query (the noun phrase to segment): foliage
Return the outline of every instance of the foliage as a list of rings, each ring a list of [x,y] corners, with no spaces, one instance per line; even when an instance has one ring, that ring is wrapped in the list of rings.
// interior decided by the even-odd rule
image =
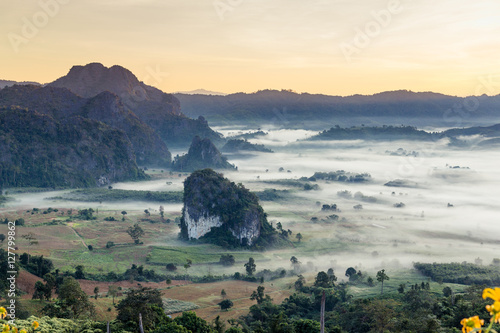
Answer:
[[[429,277],[436,281],[441,281],[451,283],[457,283],[470,285],[471,284],[485,285],[492,286],[500,284],[500,267],[494,266],[483,266],[465,262],[461,263],[420,263],[414,263],[414,267],[424,275]]]
[[[226,142],[226,143],[221,149],[222,152],[228,152],[232,153],[240,151],[251,151],[271,153],[274,152],[263,145],[261,144],[253,144],[246,140],[242,139],[231,139]]]
[[[247,274],[251,276],[255,272],[256,268],[255,260],[251,257],[250,257],[247,263],[244,264],[245,269],[247,273]]]
[[[115,189],[111,190],[103,188],[92,188],[90,189],[77,189],[61,196],[50,198],[51,199],[87,202],[104,202],[125,201],[130,200],[150,202],[175,203],[182,202],[183,194],[182,192],[152,191],[128,190]],[[126,215],[127,211],[122,211],[122,215]]]
[[[137,245],[139,242],[140,237],[144,235],[144,231],[137,223],[132,226],[130,226],[127,230],[127,232]]]
[[[49,303],[43,308],[42,312],[52,317],[67,318],[79,318],[84,316],[88,318],[93,316],[95,312],[95,306],[89,301],[88,297],[74,278],[70,277],[65,277],[63,282],[58,291],[58,300],[55,304]]]
[[[194,312],[189,311],[187,312],[183,312],[181,316],[175,318],[174,321],[175,323],[184,327],[189,331],[193,332],[202,333],[216,333],[206,321],[201,318],[196,316]]]
[[[3,157],[0,163],[0,187],[86,187],[96,186],[101,182],[147,179],[146,175],[137,167],[129,139],[124,132],[118,130],[96,121],[79,117],[74,117],[60,122],[48,116],[33,111],[29,111],[13,108],[0,108],[0,149]]]
[[[234,305],[232,301],[228,299],[226,299],[216,304],[220,306],[221,310],[226,310],[230,309]]]
[[[148,330],[154,327],[154,323],[159,320],[160,314],[155,310],[154,306],[163,309],[163,302],[159,290],[148,288],[142,288],[137,290],[133,289],[128,292],[126,297],[118,303],[116,307],[118,312],[117,320],[131,327],[134,327],[137,332],[139,325],[139,314],[142,314],[142,320],[145,330]]]
[[[310,181],[323,180],[328,181],[343,182],[347,182],[358,183],[367,182],[371,181],[371,175],[367,173],[355,173],[347,172],[343,170],[339,170],[332,172],[315,172],[313,176],[309,178]]]
[[[230,254],[225,254],[227,255],[221,255],[219,262],[219,264],[223,265],[224,266],[233,266],[235,262],[235,260],[234,256]]]

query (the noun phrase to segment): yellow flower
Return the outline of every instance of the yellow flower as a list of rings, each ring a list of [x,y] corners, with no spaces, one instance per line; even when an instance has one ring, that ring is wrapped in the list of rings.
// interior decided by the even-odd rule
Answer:
[[[463,333],[467,333],[472,331],[476,328],[480,329],[477,332],[481,333],[482,332],[481,328],[484,323],[484,320],[480,320],[478,316],[473,316],[475,317],[465,318],[460,322],[463,326],[462,331]]]
[[[8,324],[4,324],[3,327],[2,333],[3,332],[9,332],[10,330],[10,326]]]
[[[32,326],[34,329],[35,330],[39,327],[39,323],[36,321],[35,320],[32,324]]]
[[[4,319],[7,315],[7,311],[4,307],[0,307],[0,319]]]
[[[23,329],[18,333],[26,333],[28,332],[24,329]]]
[[[17,327],[13,327],[12,330],[13,333],[18,333],[18,328]]]
[[[500,302],[496,302],[492,305],[486,305],[486,309],[490,314],[493,318],[492,320],[495,322],[500,322]]]
[[[483,292],[483,299],[490,298],[494,300],[496,302],[500,302],[500,288],[495,288],[494,290],[490,288],[486,288]]]

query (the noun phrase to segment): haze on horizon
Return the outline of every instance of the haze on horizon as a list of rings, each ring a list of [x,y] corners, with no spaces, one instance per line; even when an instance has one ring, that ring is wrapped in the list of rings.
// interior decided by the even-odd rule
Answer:
[[[199,1],[163,0],[90,0],[83,2],[67,0],[30,0],[19,2],[0,0],[1,61],[0,66],[0,79],[27,81],[50,82],[66,74],[73,65],[101,62],[107,66],[120,65],[129,69],[145,82],[167,92],[192,90],[200,88],[227,93],[256,91],[263,89],[291,89],[296,91],[334,95],[369,94],[392,90],[431,91],[460,96],[484,94],[495,95],[500,93],[500,59],[497,55],[500,50],[500,3],[493,0],[471,2],[466,0],[420,1],[404,0],[314,0],[306,2],[297,0],[214,0]]]

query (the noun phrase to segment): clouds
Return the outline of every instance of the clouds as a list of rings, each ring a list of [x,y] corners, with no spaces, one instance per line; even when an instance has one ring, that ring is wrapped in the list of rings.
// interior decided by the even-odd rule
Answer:
[[[16,55],[4,37],[0,43],[5,59],[10,64],[1,70],[4,79],[50,81],[56,78],[51,72],[65,73],[72,64],[82,64],[98,60],[140,71],[146,65],[159,65],[170,70],[174,80],[159,87],[168,90],[188,90],[200,87],[227,92],[248,91],[269,88],[290,88],[295,90],[340,95],[378,92],[384,90],[409,89],[417,91],[433,90],[456,95],[472,94],[478,76],[490,74],[500,63],[495,54],[500,50],[500,24],[495,15],[500,9],[500,4],[492,0],[478,2],[445,0],[438,2],[427,0],[326,1],[322,0],[303,1],[291,0],[218,1],[226,5],[224,12],[217,10],[212,0],[189,1],[129,0],[70,1],[33,40]],[[33,14],[40,7],[38,1],[13,2],[1,1],[0,6],[0,32],[4,34],[21,29],[22,18]],[[355,40],[357,33],[373,26],[374,14],[384,12],[396,3],[401,10],[390,17],[390,24],[381,24],[380,31],[348,62],[339,45]],[[35,64],[44,71],[27,70],[26,63]]]

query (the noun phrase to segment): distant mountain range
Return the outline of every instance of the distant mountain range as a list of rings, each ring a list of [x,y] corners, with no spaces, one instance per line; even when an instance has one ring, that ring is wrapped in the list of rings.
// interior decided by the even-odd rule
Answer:
[[[203,89],[195,89],[197,90],[189,91],[179,91],[174,94],[178,94],[197,95],[209,95],[224,96],[228,95],[228,94],[220,92],[211,91]]]
[[[442,126],[453,127],[470,125],[493,118],[500,122],[500,95],[464,98],[429,92],[416,93],[404,90],[387,92],[371,95],[356,95],[345,97],[303,93],[301,94],[286,90],[263,90],[252,94],[242,93],[218,96],[175,94],[181,103],[183,112],[192,117],[203,115],[210,123],[220,125],[239,124],[251,127],[267,125],[284,128],[324,129],[327,125],[359,125],[406,124],[416,126]]]
[[[35,82],[21,82],[6,80],[0,80],[0,89],[4,88],[5,87],[9,87],[15,85],[40,85],[39,83]]]

